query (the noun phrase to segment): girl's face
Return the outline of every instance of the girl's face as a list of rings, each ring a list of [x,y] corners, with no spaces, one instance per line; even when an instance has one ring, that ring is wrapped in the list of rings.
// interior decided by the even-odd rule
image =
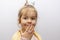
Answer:
[[[22,22],[20,23],[23,29],[27,29],[26,28],[31,26],[35,27],[37,19],[37,15],[36,14],[33,10],[29,9],[27,12],[26,10],[24,11],[23,9],[23,13],[20,20]]]

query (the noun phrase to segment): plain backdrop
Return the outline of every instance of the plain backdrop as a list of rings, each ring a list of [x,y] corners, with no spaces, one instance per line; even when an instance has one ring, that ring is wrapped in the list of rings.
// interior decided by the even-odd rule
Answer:
[[[38,19],[37,24],[35,29],[39,34],[41,36],[42,40],[60,40],[60,0],[29,0],[29,1],[31,5],[34,1],[35,3],[35,5],[34,5],[36,9],[38,12]],[[23,7],[24,3],[25,5],[25,0],[0,0],[0,40],[11,40],[13,34],[19,29],[18,24],[18,20],[17,22],[18,17],[18,13],[20,8]]]

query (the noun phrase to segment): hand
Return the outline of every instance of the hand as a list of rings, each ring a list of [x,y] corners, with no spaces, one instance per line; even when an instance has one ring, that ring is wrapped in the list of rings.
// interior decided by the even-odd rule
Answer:
[[[30,40],[32,38],[34,31],[34,26],[30,25],[29,24],[29,28],[28,26],[24,33],[21,33],[21,37],[22,37],[26,38]]]

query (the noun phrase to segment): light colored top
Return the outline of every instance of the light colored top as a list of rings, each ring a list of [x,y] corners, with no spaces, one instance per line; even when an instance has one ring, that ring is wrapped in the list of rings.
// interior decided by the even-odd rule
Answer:
[[[20,32],[18,31],[12,36],[12,40],[20,40],[21,36]],[[41,38],[35,31],[34,33],[31,40],[41,40]]]

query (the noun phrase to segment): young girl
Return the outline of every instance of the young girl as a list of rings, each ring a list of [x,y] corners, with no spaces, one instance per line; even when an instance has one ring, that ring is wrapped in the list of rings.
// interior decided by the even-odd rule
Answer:
[[[33,7],[35,6],[30,5],[26,5],[19,11],[18,18],[19,24],[21,25],[21,29],[20,29],[13,35],[12,40],[41,40],[41,37],[36,33],[34,29],[36,25],[37,19],[37,12],[35,8]]]

